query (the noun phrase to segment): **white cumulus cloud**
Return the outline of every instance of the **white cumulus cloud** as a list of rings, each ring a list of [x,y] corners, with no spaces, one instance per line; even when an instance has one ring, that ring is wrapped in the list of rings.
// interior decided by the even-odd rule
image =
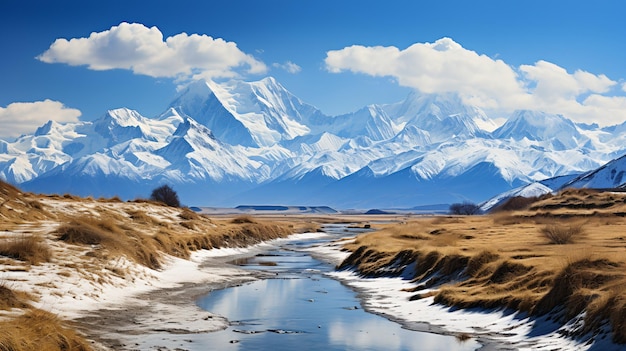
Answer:
[[[282,64],[278,63],[274,63],[273,66],[274,67],[282,69],[288,72],[288,73],[295,74],[300,72],[302,68],[298,65],[290,61],[286,61],[286,62]]]
[[[267,72],[266,64],[241,51],[235,43],[205,35],[181,33],[164,39],[162,32],[155,26],[149,28],[139,23],[123,23],[104,31],[91,33],[89,37],[55,40],[49,48],[36,58],[47,63],[63,63],[75,66],[84,65],[93,70],[127,69],[139,74],[155,77],[163,77],[183,79],[234,77],[244,73],[256,74]]]
[[[67,122],[76,122],[81,114],[80,110],[66,107],[60,102],[47,99],[43,101],[31,102],[17,102],[9,104],[6,108],[0,107],[0,123],[2,127],[0,130],[0,138],[14,138],[26,133],[31,133],[38,127],[51,120],[62,123]]]
[[[496,109],[502,111],[512,111],[516,109],[534,109],[554,113],[561,113],[579,122],[596,122],[603,125],[620,123],[626,119],[626,111],[615,107],[621,105],[623,97],[606,96],[618,83],[601,74],[597,75],[581,70],[571,73],[556,64],[541,60],[531,65],[512,66],[499,59],[495,59],[465,48],[450,38],[442,38],[433,43],[416,43],[403,50],[392,46],[387,47],[379,46],[369,47],[355,45],[338,50],[328,51],[325,61],[326,67],[329,72],[337,73],[347,71],[375,76],[393,77],[400,85],[410,87],[425,93],[458,93],[465,101],[487,109]]]
[[[425,93],[457,92],[466,98],[480,102],[480,105],[487,107],[496,107],[514,98],[523,98],[524,90],[516,71],[501,60],[496,60],[466,49],[449,38],[443,38],[433,43],[417,43],[403,50],[393,47],[375,47],[353,46],[338,50],[328,52],[325,62],[328,70],[337,73],[345,70],[377,76],[390,76],[396,79],[400,85],[414,88]]]

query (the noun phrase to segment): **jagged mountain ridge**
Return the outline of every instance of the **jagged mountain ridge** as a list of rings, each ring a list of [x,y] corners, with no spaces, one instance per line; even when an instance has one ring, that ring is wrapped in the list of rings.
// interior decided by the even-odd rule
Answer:
[[[72,192],[84,195],[134,197],[145,196],[153,186],[171,183],[185,201],[199,205],[232,206],[242,204],[313,204],[343,207],[402,207],[467,200],[478,202],[514,187],[551,177],[594,169],[623,152],[624,126],[605,128],[577,125],[565,117],[532,111],[518,111],[499,129],[483,110],[465,104],[454,94],[427,95],[412,93],[403,101],[388,105],[370,105],[350,114],[332,117],[303,102],[271,77],[255,82],[232,81],[221,83],[200,81],[188,85],[160,116],[148,118],[128,109],[111,110],[95,121],[63,124],[49,122],[30,135],[25,135],[12,142],[0,142],[0,177],[29,190],[44,192]]]

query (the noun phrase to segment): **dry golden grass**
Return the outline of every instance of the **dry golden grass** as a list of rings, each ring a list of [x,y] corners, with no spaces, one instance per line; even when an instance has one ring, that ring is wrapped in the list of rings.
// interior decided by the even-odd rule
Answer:
[[[2,282],[0,282],[0,310],[8,310],[14,308],[25,308],[30,307],[26,301],[28,301],[26,294],[14,291],[7,286]]]
[[[211,219],[187,209],[172,208],[148,201],[123,202],[116,198],[95,200],[91,198],[83,199],[69,194],[48,196],[29,194],[0,181],[0,229],[9,233],[0,239],[0,263],[3,271],[29,272],[35,264],[51,261],[58,269],[52,269],[50,275],[57,274],[60,280],[76,276],[96,284],[111,284],[119,278],[132,282],[141,271],[128,265],[126,259],[153,269],[160,269],[166,254],[188,259],[192,250],[245,246],[289,235],[298,230],[298,225],[283,219],[258,219],[247,216],[239,219],[226,218],[219,220]],[[51,314],[34,309],[28,304],[50,289],[52,294],[62,294],[54,280],[34,282],[28,293],[11,289],[11,282],[0,282],[0,310],[12,310],[0,321],[0,350],[88,350],[90,345]],[[48,228],[54,228],[55,223],[61,223],[51,233]],[[18,234],[35,232],[39,234]]]
[[[416,263],[413,279],[420,284],[414,289],[414,300],[433,295],[436,302],[463,308],[475,307],[492,308],[509,307],[539,316],[563,308],[563,321],[586,311],[584,327],[578,331],[586,334],[608,321],[612,327],[614,341],[626,344],[626,233],[626,194],[568,190],[556,196],[539,199],[526,210],[509,212],[503,211],[493,215],[484,216],[419,218],[400,224],[377,225],[378,231],[360,236],[352,243],[345,245],[352,253],[339,267],[353,267],[366,276],[399,274],[409,265]],[[421,293],[424,288],[439,287],[435,292]]]
[[[34,195],[22,193],[20,190],[9,184],[0,180],[0,220],[0,230],[9,229],[12,224],[19,223],[29,222],[47,219],[52,215],[45,210],[45,206]]]
[[[27,262],[34,265],[44,262],[50,261],[52,254],[48,246],[43,241],[41,237],[36,235],[27,235],[25,234],[15,237],[0,238],[0,255]]]
[[[56,316],[46,311],[35,309],[29,309],[23,314],[9,321],[0,321],[0,350],[5,351],[30,351],[34,350],[43,351],[86,351],[91,350],[89,343],[81,336],[68,327]]]
[[[569,244],[573,243],[582,236],[584,232],[582,224],[575,224],[561,225],[556,225],[554,224],[548,225],[540,229],[540,233],[549,240],[550,243],[560,245]]]
[[[231,221],[231,223],[236,224],[253,223],[255,222],[253,218],[251,216],[247,215],[242,215],[235,218]]]

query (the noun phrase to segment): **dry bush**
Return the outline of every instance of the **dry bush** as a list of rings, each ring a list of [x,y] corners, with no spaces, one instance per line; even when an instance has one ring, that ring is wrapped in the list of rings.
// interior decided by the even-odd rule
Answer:
[[[179,200],[178,195],[169,185],[163,185],[154,189],[151,194],[150,199],[154,201],[160,202],[169,206],[174,207],[182,207]]]
[[[470,202],[465,202],[461,203],[455,203],[451,205],[450,206],[449,211],[451,214],[458,215],[476,215],[481,213],[481,211],[480,206]]]
[[[551,244],[561,245],[574,243],[576,240],[584,234],[584,232],[582,224],[561,225],[557,224],[550,224],[540,229],[540,233],[546,238],[548,239]]]
[[[49,262],[52,256],[50,248],[43,242],[42,238],[36,235],[22,235],[17,237],[0,239],[0,255],[8,257],[33,264],[38,264],[44,262]]]
[[[59,350],[76,351],[87,351],[91,350],[89,343],[81,336],[69,328],[57,317],[49,312],[33,309],[13,319],[0,322],[0,350],[5,351],[29,351],[33,350],[44,351],[55,351]]]

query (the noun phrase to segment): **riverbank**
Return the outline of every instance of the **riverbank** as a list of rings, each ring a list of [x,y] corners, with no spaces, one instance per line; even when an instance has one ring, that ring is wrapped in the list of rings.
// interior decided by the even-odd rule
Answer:
[[[361,292],[367,308],[401,322],[410,328],[457,334],[499,343],[498,348],[545,350],[620,350],[626,348],[623,344],[625,309],[624,273],[626,244],[623,235],[626,225],[623,217],[626,195],[588,191],[567,191],[556,196],[539,199],[524,210],[501,212],[495,215],[466,217],[442,216],[409,220],[401,223],[372,225],[377,231],[359,236],[353,241],[318,249],[326,256],[333,255],[341,270],[331,275]]]
[[[6,350],[62,350],[115,349],[99,331],[108,328],[129,334],[151,330],[163,330],[174,333],[184,330],[209,331],[223,329],[227,322],[195,307],[186,294],[193,294],[193,285],[209,283],[215,288],[235,284],[254,278],[248,273],[221,264],[212,269],[203,265],[216,257],[237,254],[238,250],[248,250],[260,243],[285,237],[295,232],[304,231],[308,226],[286,221],[257,220],[243,216],[233,218],[213,219],[199,215],[187,209],[169,207],[145,201],[123,202],[118,199],[86,199],[69,196],[47,196],[25,193],[0,181],[0,318],[0,345]],[[179,296],[180,301],[170,299]]]
[[[280,240],[294,232],[317,231],[322,224],[337,222],[367,224],[377,231],[313,249],[342,268],[331,275],[360,292],[367,309],[397,321],[412,329],[475,339],[495,349],[621,350],[626,315],[624,238],[626,195],[572,190],[531,204],[527,209],[476,217],[338,216],[266,216],[262,218],[218,216],[209,218],[184,209],[176,209],[147,202],[123,202],[116,199],[81,199],[70,196],[44,196],[22,193],[12,187],[0,187],[0,317],[0,345],[19,350],[36,349],[48,342],[48,349],[134,349],[133,339],[156,347],[185,348],[184,333],[207,333],[227,327],[228,321],[194,306],[194,299],[210,291],[264,277],[228,264],[234,257],[252,255],[270,240]],[[32,321],[44,321],[46,329]]]

